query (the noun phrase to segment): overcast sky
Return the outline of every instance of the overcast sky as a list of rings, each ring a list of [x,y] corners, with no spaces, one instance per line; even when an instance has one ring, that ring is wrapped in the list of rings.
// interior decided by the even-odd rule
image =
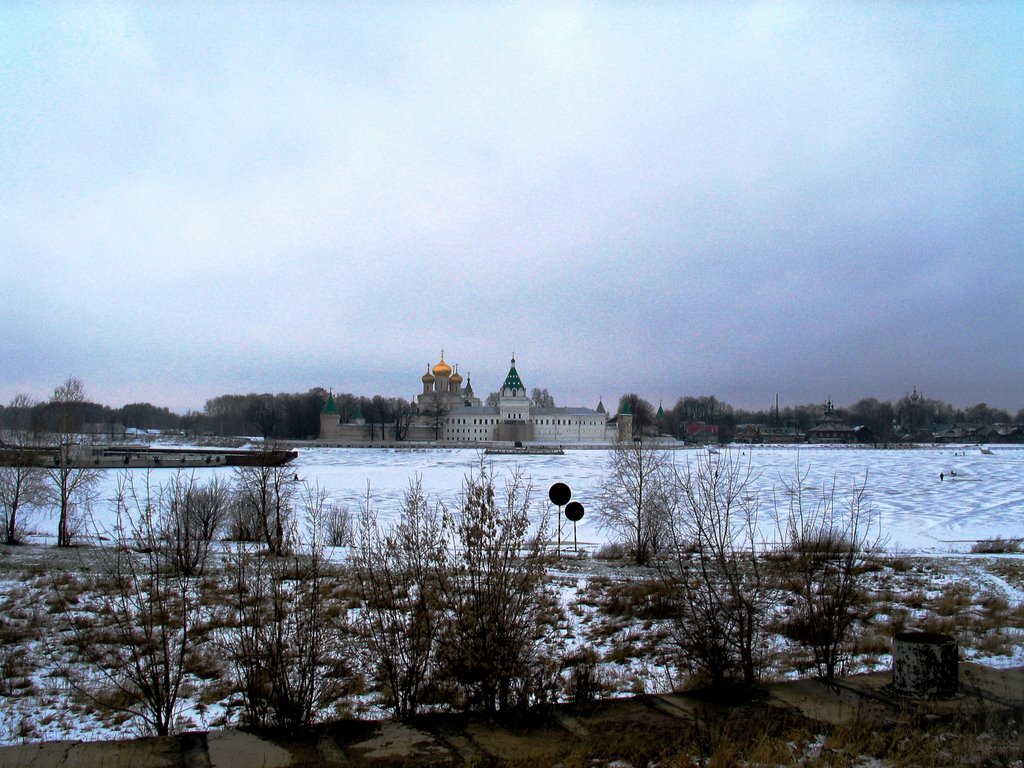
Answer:
[[[304,391],[317,385],[359,394],[416,395],[422,373],[444,353],[482,396],[499,388],[513,354],[526,387],[546,387],[560,405],[607,405],[629,390],[668,407],[682,394],[711,394],[743,408],[825,401],[848,405],[867,395],[895,401],[913,388],[961,407],[983,401],[1015,411],[1024,405],[1024,11],[1023,3],[325,3],[0,3],[0,403],[22,391],[41,399],[70,374],[83,379],[90,399],[115,406],[144,400],[182,412],[222,393]]]

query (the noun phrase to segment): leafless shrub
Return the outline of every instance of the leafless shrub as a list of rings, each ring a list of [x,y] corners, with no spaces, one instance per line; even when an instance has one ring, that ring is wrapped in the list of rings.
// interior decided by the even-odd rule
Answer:
[[[111,546],[98,548],[95,553],[99,571],[96,590],[89,593],[90,611],[81,610],[77,591],[60,586],[68,582],[53,580],[65,638],[84,663],[87,673],[67,664],[62,670],[77,691],[103,708],[139,718],[151,732],[164,736],[172,730],[180,706],[183,682],[195,656],[197,643],[201,635],[199,610],[202,602],[196,582],[181,570],[162,532],[170,514],[170,497],[150,487],[149,477],[137,484],[129,473],[120,475],[116,500],[117,521]]]
[[[406,491],[399,522],[382,531],[368,493],[360,520],[359,533],[353,559],[364,608],[360,621],[369,674],[385,692],[385,703],[392,707],[396,717],[405,718],[415,715],[425,686],[436,665],[436,642],[444,616],[439,582],[445,562],[445,539],[439,510],[429,506],[418,477]]]
[[[788,611],[787,633],[810,648],[820,676],[830,679],[843,672],[853,650],[853,630],[857,622],[864,618],[867,596],[863,584],[863,561],[866,553],[881,544],[870,505],[866,501],[866,481],[854,486],[841,502],[837,503],[835,483],[821,488],[812,500],[805,493],[806,476],[797,465],[793,482],[785,485],[786,503],[780,504],[776,498],[776,516],[790,559],[786,569],[788,576],[787,584],[798,599]]]
[[[281,556],[288,553],[294,533],[294,501],[298,487],[297,476],[284,465],[268,465],[238,466],[235,471],[235,502],[233,526],[236,540],[243,541],[253,540],[254,528],[271,554]],[[265,450],[272,451],[274,447],[268,446]]]
[[[227,483],[216,476],[205,484],[196,483],[193,475],[178,473],[161,491],[161,503],[166,512],[161,523],[161,532],[170,549],[176,565],[186,577],[201,576],[206,568],[213,544],[225,523],[230,505],[230,489]]]
[[[666,531],[671,479],[671,464],[669,452],[651,443],[635,440],[620,441],[609,453],[609,469],[600,493],[600,506],[597,516],[601,526],[618,534],[638,565],[646,565],[657,551]]]
[[[231,541],[238,542],[257,543],[263,541],[262,526],[258,516],[258,509],[250,504],[237,492],[237,488],[233,487],[230,497],[228,511],[228,521],[226,533],[226,538]]]
[[[305,485],[301,493],[309,529],[292,554],[262,553],[243,542],[238,542],[229,556],[228,566],[232,592],[230,625],[221,633],[234,671],[236,687],[242,697],[246,724],[258,727],[281,727],[293,733],[309,725],[342,695],[347,672],[344,613],[331,610],[328,601],[331,584],[329,565],[324,556],[326,492],[318,487]]]
[[[492,475],[482,466],[477,474],[466,479],[460,513],[456,517],[446,510],[443,516],[449,559],[441,584],[449,617],[440,644],[440,673],[457,685],[464,708],[492,712],[529,706],[549,699],[557,685],[554,657],[548,646],[551,639],[549,627],[540,620],[545,610],[543,550],[547,521],[543,513],[538,527],[541,535],[528,538],[531,487],[518,470],[505,482],[503,501],[499,502]]]
[[[682,652],[683,662],[708,676],[713,686],[737,681],[750,686],[760,677],[769,614],[776,601],[777,590],[762,561],[763,542],[759,532],[759,502],[751,489],[752,475],[749,463],[744,465],[728,450],[717,454],[701,453],[695,460],[675,469],[669,530],[670,546],[667,556],[659,564],[661,574],[676,596],[677,608],[673,623],[673,638]]]
[[[354,541],[353,524],[352,516],[348,507],[343,504],[333,503],[327,506],[325,517],[326,546],[343,547],[351,545]]]

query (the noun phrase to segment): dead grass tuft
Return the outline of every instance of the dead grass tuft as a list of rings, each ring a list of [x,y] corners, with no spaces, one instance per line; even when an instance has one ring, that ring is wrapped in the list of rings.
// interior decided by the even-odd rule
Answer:
[[[934,609],[940,616],[947,617],[956,616],[970,607],[974,601],[974,591],[968,584],[957,582],[947,586],[942,593],[934,602]]]
[[[609,616],[628,618],[638,620],[658,620],[669,619],[674,615],[673,598],[670,588],[661,580],[640,580],[616,585],[611,589],[605,590],[599,599],[598,609]]]
[[[976,554],[1000,554],[1017,553],[1021,551],[1022,544],[1024,540],[1016,538],[1008,538],[997,537],[989,539],[981,540],[972,545],[970,552]]]

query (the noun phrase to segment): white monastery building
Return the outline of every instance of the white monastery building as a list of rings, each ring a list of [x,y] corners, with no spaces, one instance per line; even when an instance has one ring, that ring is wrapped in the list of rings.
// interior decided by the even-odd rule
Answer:
[[[531,443],[549,445],[602,444],[618,441],[621,429],[628,436],[632,420],[628,413],[609,418],[602,403],[595,409],[580,407],[561,407],[543,408],[533,405],[517,370],[514,356],[499,394],[497,407],[484,405],[475,395],[471,384],[446,362],[442,353],[440,361],[421,376],[422,392],[416,396],[416,416],[408,430],[405,442],[426,442],[456,445],[487,443]],[[321,414],[320,439],[331,443],[346,444],[367,442],[367,427],[358,412],[344,424],[331,397]]]

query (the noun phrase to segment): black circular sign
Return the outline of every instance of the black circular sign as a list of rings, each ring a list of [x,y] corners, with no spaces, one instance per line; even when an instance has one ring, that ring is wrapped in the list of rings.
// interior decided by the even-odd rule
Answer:
[[[557,482],[550,487],[549,494],[549,498],[553,504],[560,506],[565,505],[571,498],[571,489],[565,483]]]
[[[584,507],[579,501],[572,501],[565,507],[565,517],[571,521],[577,522],[583,518],[584,514]]]

